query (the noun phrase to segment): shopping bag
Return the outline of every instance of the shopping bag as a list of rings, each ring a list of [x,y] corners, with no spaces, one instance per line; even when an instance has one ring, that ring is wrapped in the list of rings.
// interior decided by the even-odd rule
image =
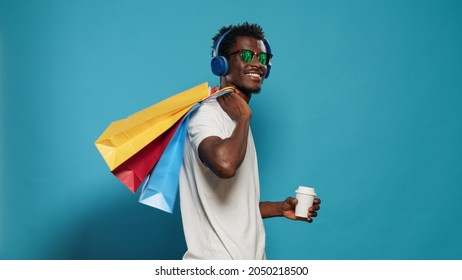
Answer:
[[[179,173],[183,159],[184,143],[185,137],[187,133],[187,127],[189,118],[189,114],[181,123],[175,134],[169,143],[152,173],[149,175],[143,188],[140,197],[139,202],[162,210],[171,213],[173,212],[176,197],[178,189],[179,177]]]
[[[170,128],[134,155],[117,167],[112,172],[124,185],[134,193],[135,193],[156,164],[182,121],[180,119],[174,126]]]
[[[139,200],[139,202],[149,206],[154,207],[172,214],[178,190],[179,178],[180,169],[183,161],[184,143],[187,133],[188,123],[190,115],[198,108],[200,107],[201,103],[228,93],[233,90],[230,88],[224,88],[202,102],[195,105],[184,118],[155,167],[148,176],[143,187]]]
[[[125,119],[116,121],[110,124],[100,137],[96,141],[96,146],[109,167],[111,171],[119,166],[126,161],[175,124],[179,120],[197,103],[208,97],[209,93],[208,84],[204,83],[166,99],[160,102],[134,114]]]
[[[117,167],[112,172],[128,189],[135,193],[151,171],[158,161],[180,124],[182,120],[180,120],[174,125],[134,155]],[[211,93],[208,98],[217,97],[215,96],[221,93],[217,91],[217,87],[211,88]],[[187,112],[189,114],[191,110]]]

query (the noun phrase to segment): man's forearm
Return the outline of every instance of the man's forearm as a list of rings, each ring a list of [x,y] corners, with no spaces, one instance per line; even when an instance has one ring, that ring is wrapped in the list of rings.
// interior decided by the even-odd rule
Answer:
[[[222,140],[221,143],[222,149],[219,157],[224,161],[228,163],[232,169],[237,170],[243,161],[246,155],[248,135],[249,131],[250,119],[244,118],[237,122],[236,126],[233,131],[232,135],[228,138]]]
[[[260,210],[262,217],[262,218],[279,217],[283,216],[282,207],[282,203],[284,202],[260,202],[259,207],[260,205]]]

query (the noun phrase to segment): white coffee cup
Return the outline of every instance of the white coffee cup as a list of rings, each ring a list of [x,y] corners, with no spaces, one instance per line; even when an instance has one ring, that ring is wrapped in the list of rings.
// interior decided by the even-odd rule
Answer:
[[[314,199],[316,195],[315,190],[314,188],[310,187],[303,186],[299,186],[297,190],[295,191],[296,193],[296,198],[298,202],[295,209],[295,215],[298,217],[308,218],[308,210],[313,204]]]

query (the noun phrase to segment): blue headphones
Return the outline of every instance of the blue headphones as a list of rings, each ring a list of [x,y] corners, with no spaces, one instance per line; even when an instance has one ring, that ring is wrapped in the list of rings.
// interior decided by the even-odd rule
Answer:
[[[222,35],[220,37],[216,42],[214,45],[212,53],[211,68],[212,71],[214,75],[221,76],[226,75],[228,71],[228,62],[226,58],[227,57],[221,56],[218,54],[220,45],[223,40],[232,30],[233,29],[230,29],[227,31]],[[267,53],[271,53],[271,49],[269,44],[267,40],[265,38],[263,41],[265,45]],[[269,77],[271,66],[271,61],[267,66],[267,70],[266,74],[265,79]]]

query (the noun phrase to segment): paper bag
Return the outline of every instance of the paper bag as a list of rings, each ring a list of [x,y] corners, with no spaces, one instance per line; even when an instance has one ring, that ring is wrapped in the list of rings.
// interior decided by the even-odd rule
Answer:
[[[171,127],[187,113],[195,104],[208,97],[209,93],[207,82],[178,94],[132,115],[125,119],[113,122],[108,127],[96,141],[96,146],[109,167],[111,171],[119,166],[146,146],[160,135]]]
[[[126,161],[113,170],[112,173],[129,189],[134,193],[136,192],[158,161],[182,121],[180,120],[172,127],[158,137]]]
[[[178,189],[179,177],[179,172],[182,164],[185,138],[187,131],[187,127],[189,118],[189,114],[181,123],[175,134],[164,151],[152,173],[149,175],[143,188],[140,197],[139,202],[150,206],[158,208],[172,214]]]

